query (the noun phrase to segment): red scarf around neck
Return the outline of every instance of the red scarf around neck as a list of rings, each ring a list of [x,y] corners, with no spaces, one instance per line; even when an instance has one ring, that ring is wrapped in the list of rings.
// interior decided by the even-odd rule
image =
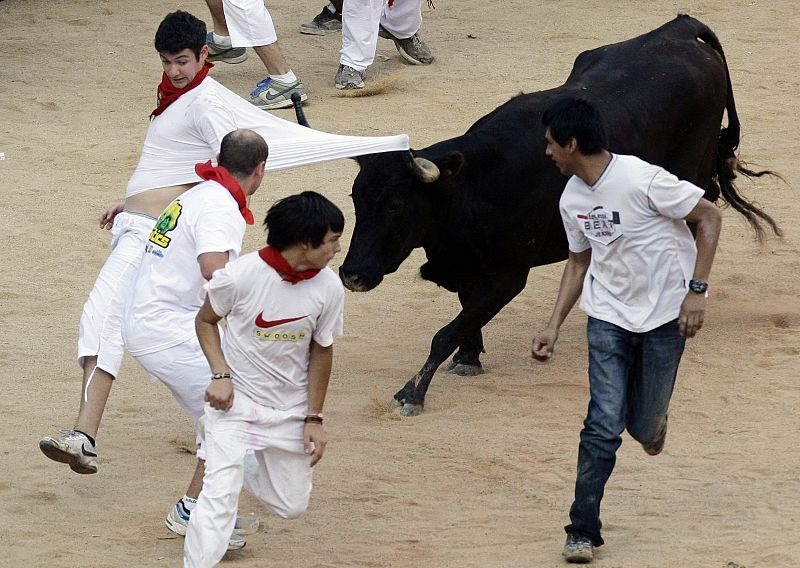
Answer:
[[[204,180],[212,180],[224,186],[234,198],[239,206],[239,210],[248,225],[254,225],[254,217],[251,211],[247,206],[246,197],[241,187],[237,181],[225,167],[221,166],[213,167],[210,159],[208,162],[195,164],[195,173]]]
[[[160,115],[171,104],[183,94],[195,88],[205,79],[214,64],[206,60],[204,67],[197,73],[192,81],[186,86],[182,88],[176,88],[169,79],[165,72],[162,75],[162,79],[157,89],[157,108],[149,115],[152,117]]]
[[[267,246],[258,251],[260,258],[279,273],[281,274],[283,280],[289,282],[293,285],[301,281],[310,279],[317,275],[320,271],[319,269],[312,269],[300,272],[294,269],[277,249]]]

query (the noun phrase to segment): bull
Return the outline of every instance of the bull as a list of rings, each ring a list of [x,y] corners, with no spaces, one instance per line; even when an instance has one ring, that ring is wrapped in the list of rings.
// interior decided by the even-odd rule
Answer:
[[[339,273],[347,289],[366,292],[380,284],[384,276],[395,271],[414,249],[422,246],[428,259],[420,268],[421,277],[457,294],[462,308],[456,317],[433,336],[429,355],[419,372],[396,393],[390,403],[408,417],[421,412],[434,371],[455,351],[447,370],[463,376],[481,373],[480,354],[485,351],[481,329],[525,287],[530,268],[566,260],[568,249],[557,203],[567,180],[546,156],[542,113],[560,96],[580,96],[594,103],[606,119],[611,152],[637,156],[705,189],[705,197],[715,203],[720,197],[747,220],[761,239],[768,229],[778,236],[781,230],[769,215],[742,197],[733,182],[738,173],[751,177],[770,172],[754,172],[736,159],[741,131],[725,56],[717,36],[701,21],[682,15],[651,32],[632,39],[580,53],[566,82],[557,88],[517,96],[477,121],[465,134],[417,151],[376,154],[358,158],[360,169],[352,188],[356,222],[350,246]],[[725,111],[728,126],[722,127]]]

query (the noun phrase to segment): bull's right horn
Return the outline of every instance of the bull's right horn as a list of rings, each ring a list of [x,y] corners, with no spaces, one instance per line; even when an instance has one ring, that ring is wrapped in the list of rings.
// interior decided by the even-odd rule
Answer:
[[[416,178],[425,183],[432,183],[439,179],[440,175],[440,171],[437,165],[431,161],[414,155],[413,150],[409,150],[402,155],[408,168]]]

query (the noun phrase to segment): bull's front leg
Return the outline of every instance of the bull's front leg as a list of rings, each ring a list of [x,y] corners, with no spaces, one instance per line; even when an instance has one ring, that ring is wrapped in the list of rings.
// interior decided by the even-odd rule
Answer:
[[[444,371],[448,373],[463,376],[475,376],[481,374],[483,370],[480,359],[480,355],[485,352],[481,329],[480,328],[465,333],[459,344],[458,349],[450,362],[445,366]],[[470,296],[474,293],[474,289],[467,291],[460,291],[458,294],[462,309],[468,302]]]
[[[429,357],[418,373],[398,391],[390,402],[390,407],[395,408],[402,406],[401,415],[406,416],[415,416],[422,412],[424,405],[424,399],[435,371],[460,345],[468,345],[477,357],[478,352],[477,345],[483,348],[481,329],[512,299],[524,288],[528,270],[508,274],[494,275],[478,294],[472,294],[462,299],[462,310],[455,319],[436,333],[432,341]]]

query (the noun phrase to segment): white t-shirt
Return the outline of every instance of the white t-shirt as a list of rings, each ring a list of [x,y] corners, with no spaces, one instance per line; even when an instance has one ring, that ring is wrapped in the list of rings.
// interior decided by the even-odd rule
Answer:
[[[282,280],[277,271],[267,264],[256,252],[245,255],[216,272],[207,285],[208,297],[212,308],[217,315],[226,317],[227,327],[223,340],[223,351],[231,372],[235,389],[244,393],[259,404],[283,410],[308,403],[308,368],[311,338],[323,347],[331,345],[336,337],[341,336],[343,327],[344,288],[337,275],[329,268],[322,269],[315,277],[292,284]]]
[[[228,252],[231,259],[236,258],[240,252],[246,225],[235,200],[225,187],[214,181],[206,181],[188,190],[169,205],[159,218],[145,246],[145,254],[138,272],[133,292],[126,307],[123,328],[123,337],[127,349],[134,357],[166,349],[189,339],[195,334],[194,319],[205,298],[205,282],[198,260],[200,254],[212,252]]]
[[[216,159],[224,136],[238,127],[233,114],[219,97],[218,83],[207,76],[198,86],[183,94],[158,116],[153,117],[148,128],[139,163],[128,183],[126,198],[151,189],[203,181],[195,173],[193,167],[189,169],[183,167],[185,163],[194,164]]]
[[[570,178],[560,200],[560,209],[571,252],[581,252],[591,248],[592,256],[583,287],[581,307],[589,316],[609,322],[636,333],[649,331],[677,317],[694,270],[696,247],[691,232],[683,219],[693,210],[704,193],[702,189],[636,157],[614,154],[602,177],[591,187],[575,175]]]

